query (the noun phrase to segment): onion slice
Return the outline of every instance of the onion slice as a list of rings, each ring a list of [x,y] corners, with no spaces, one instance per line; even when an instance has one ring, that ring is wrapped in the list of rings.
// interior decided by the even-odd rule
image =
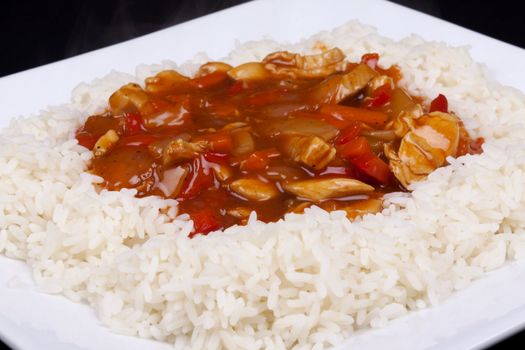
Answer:
[[[166,170],[163,173],[163,177],[162,181],[158,183],[157,187],[161,190],[166,197],[177,196],[180,191],[185,178],[186,178],[188,171],[189,170],[185,168],[180,166],[178,167]]]

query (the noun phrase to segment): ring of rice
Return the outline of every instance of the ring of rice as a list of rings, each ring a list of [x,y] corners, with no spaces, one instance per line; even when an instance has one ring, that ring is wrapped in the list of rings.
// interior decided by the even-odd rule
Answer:
[[[507,260],[525,257],[525,184],[525,95],[492,80],[483,66],[472,61],[466,48],[453,48],[413,36],[397,42],[378,35],[374,29],[353,21],[331,32],[324,32],[292,46],[270,41],[251,42],[238,46],[225,61],[233,64],[262,59],[266,53],[282,49],[311,53],[317,42],[341,48],[349,59],[356,60],[365,52],[379,52],[382,65],[400,64],[404,77],[401,83],[412,95],[433,96],[443,92],[472,135],[485,137],[484,153],[449,160],[450,165],[434,171],[425,182],[413,184],[411,194],[394,193],[386,196],[384,212],[350,223],[342,212],[326,212],[314,206],[303,215],[289,214],[284,221],[268,224],[258,222],[252,213],[248,226],[228,228],[225,232],[187,239],[193,225],[186,215],[177,216],[175,201],[152,197],[135,199],[133,190],[97,193],[93,184],[102,180],[85,172],[92,153],[77,145],[73,132],[90,114],[102,111],[111,92],[129,81],[139,82],[163,69],[174,68],[190,74],[208,58],[202,55],[178,68],[173,62],[138,67],[136,77],[115,72],[76,89],[70,104],[50,108],[37,117],[14,119],[0,137],[0,254],[27,261],[42,292],[62,294],[74,301],[90,303],[104,323],[117,332],[171,342],[178,348],[206,349],[227,348],[249,349],[320,348],[340,343],[358,328],[379,327],[409,311],[434,305],[485,272],[502,266]]]

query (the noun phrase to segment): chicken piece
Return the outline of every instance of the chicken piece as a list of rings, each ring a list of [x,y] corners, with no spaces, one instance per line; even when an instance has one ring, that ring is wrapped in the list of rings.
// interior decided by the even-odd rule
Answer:
[[[392,92],[390,103],[391,112],[394,117],[391,123],[386,127],[394,130],[397,137],[403,137],[413,126],[414,120],[420,118],[423,114],[423,108],[413,100],[403,89],[395,88]]]
[[[166,93],[175,88],[182,83],[189,81],[188,77],[182,75],[174,70],[165,70],[160,72],[153,77],[146,78],[146,83],[145,90],[150,93],[157,94],[161,94]]]
[[[120,88],[110,96],[109,101],[110,108],[113,115],[116,115],[124,113],[135,113],[137,112],[146,114],[154,110],[151,105],[149,97],[143,89],[137,83],[129,83]]]
[[[394,117],[390,125],[387,125],[387,128],[391,128],[394,132],[397,137],[400,138],[404,137],[408,132],[414,128],[414,121],[419,118],[423,115],[423,111],[420,105],[418,104],[412,108],[401,112],[398,116]]]
[[[282,145],[282,149],[285,154],[294,161],[305,165],[316,170],[320,170],[326,167],[335,157],[336,149],[320,138],[316,136],[286,136],[281,139]]]
[[[232,66],[226,63],[222,62],[209,62],[200,66],[199,71],[198,69],[197,77],[204,76],[212,73],[219,72],[227,72],[233,68]]]
[[[373,77],[368,83],[366,89],[366,93],[368,96],[372,95],[374,91],[383,86],[388,85],[392,90],[395,87],[394,82],[392,78],[385,75],[380,75]]]
[[[318,178],[316,179],[312,179],[293,181],[284,184],[283,187],[286,191],[295,195],[301,198],[313,201],[317,201],[348,196],[358,194],[365,194],[374,191],[374,187],[357,180],[348,178]]]
[[[446,163],[446,157],[456,155],[458,145],[460,136],[460,122],[458,118],[452,114],[439,112],[433,112],[414,120],[409,126],[410,130],[402,139],[397,153],[390,145],[385,145],[385,154],[389,161],[389,165],[394,174],[401,184],[406,187],[412,182],[422,180],[430,173]]]
[[[156,141],[153,142],[148,145],[148,150],[151,156],[156,159],[161,158],[163,154],[164,150],[170,143],[179,139],[180,139],[184,141],[188,141],[191,139],[191,135],[187,133],[183,133],[172,137],[166,138]]]
[[[412,172],[410,168],[405,164],[403,162],[398,155],[391,144],[385,144],[384,149],[384,155],[388,158],[389,162],[389,167],[392,171],[394,175],[401,184],[406,188],[408,188],[408,185],[413,182],[422,181],[426,176],[426,174],[419,175]]]
[[[311,98],[318,103],[327,103],[336,104],[347,98],[354,96],[361,92],[374,77],[378,75],[378,73],[367,65],[361,63],[345,75],[337,75],[330,77],[314,88],[311,92]]]
[[[94,146],[93,151],[95,157],[100,157],[107,153],[114,145],[118,142],[119,138],[118,134],[112,129],[110,129],[103,135],[98,139]]]
[[[99,175],[105,180],[104,187],[110,190],[114,190],[118,191],[123,188],[134,188],[138,191],[137,196],[149,195],[153,189],[158,178],[158,169],[154,160],[142,147],[114,147],[102,157],[94,157],[92,161],[92,167],[93,173]]]
[[[229,166],[221,164],[218,164],[212,167],[216,177],[219,181],[224,182],[231,178],[233,176],[233,172],[231,168]]]
[[[274,74],[288,76],[292,78],[320,78],[328,76],[338,71],[342,71],[346,65],[344,61],[345,55],[339,48],[334,48],[318,54],[310,55],[302,55],[285,51],[276,52],[268,55],[264,58],[265,68]]]
[[[245,128],[241,128],[243,129],[234,130],[231,135],[233,140],[233,148],[232,153],[234,156],[238,156],[254,152],[255,146],[255,142],[250,132]]]
[[[178,162],[192,159],[196,157],[205,150],[209,148],[209,143],[206,141],[189,142],[181,139],[176,140],[172,141],[163,149],[162,156],[163,165],[166,166],[174,164]]]
[[[270,72],[266,70],[263,64],[258,62],[247,62],[249,63],[242,64],[228,71],[227,73],[229,77],[235,80],[252,81],[258,80],[262,80],[268,78],[270,74]]]
[[[395,135],[399,138],[404,137],[409,131],[415,127],[414,125],[415,121],[423,115],[423,111],[422,106],[414,102],[406,104],[400,108],[394,103],[390,103],[394,117],[389,123],[386,128],[394,131]]]
[[[272,184],[257,179],[249,178],[241,178],[230,183],[230,190],[245,198],[249,200],[258,201],[264,201],[269,200],[278,196],[279,192],[276,187]]]
[[[173,103],[161,100],[155,101],[155,106],[149,111],[147,107],[142,113],[142,116],[145,127],[149,130],[160,130],[172,127],[179,127],[191,123],[190,102],[190,98],[185,98],[177,102]]]
[[[371,80],[379,74],[366,64],[361,63],[357,66],[351,71],[343,76],[342,81],[343,86],[347,89],[344,94],[343,99],[352,96],[356,94],[366,87]]]

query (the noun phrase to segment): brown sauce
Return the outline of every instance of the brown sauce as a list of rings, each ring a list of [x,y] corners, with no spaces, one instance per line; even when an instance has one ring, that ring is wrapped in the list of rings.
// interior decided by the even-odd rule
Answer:
[[[224,64],[214,63],[202,66],[197,77],[190,79],[172,71],[166,71],[146,80],[146,86],[126,85],[110,96],[108,113],[89,117],[77,134],[79,143],[93,150],[95,155],[90,170],[104,179],[103,187],[112,190],[135,187],[138,196],[156,195],[179,200],[180,211],[190,214],[195,224],[195,234],[246,223],[250,211],[255,211],[259,219],[268,222],[279,220],[288,212],[302,212],[306,206],[316,204],[327,210],[344,209],[350,218],[379,211],[383,193],[403,190],[394,156],[384,153],[388,149],[397,150],[401,159],[403,136],[398,131],[402,116],[418,106],[425,112],[418,99],[412,98],[396,86],[402,74],[395,66],[384,70],[377,65],[378,55],[366,54],[361,63],[349,63],[330,56],[317,67],[304,56],[282,54],[251,66],[230,67]],[[460,124],[460,135],[456,138],[452,155],[479,152],[480,140],[472,141]],[[444,99],[434,103],[434,111],[448,112]],[[448,138],[448,133],[434,123],[436,129]],[[477,142],[478,150],[469,148]],[[440,156],[431,159],[433,165]]]

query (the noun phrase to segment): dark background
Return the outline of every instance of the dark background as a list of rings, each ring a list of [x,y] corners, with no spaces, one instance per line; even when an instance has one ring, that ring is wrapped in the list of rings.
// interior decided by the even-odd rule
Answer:
[[[229,7],[246,2],[246,0],[183,0],[147,1],[143,0],[89,1],[72,0],[68,1],[9,1],[2,1],[2,10],[0,14],[0,36],[3,49],[0,53],[0,76],[3,76],[103,47],[142,35]],[[424,1],[410,0],[395,0],[396,3],[407,6],[518,46],[525,48],[525,14],[520,1],[501,0],[495,1],[428,0]],[[497,348],[510,348],[512,342],[525,342],[525,331],[497,344]],[[525,76],[525,72],[515,72]]]
[[[0,55],[0,76],[6,75],[113,44],[235,5],[246,2],[246,0],[122,0],[111,1],[87,0],[51,1],[4,0],[0,17],[0,33],[3,49]],[[518,6],[523,0],[472,1],[450,0],[441,1],[433,0],[395,0],[394,2],[404,5],[516,45],[525,48],[525,12]]]

